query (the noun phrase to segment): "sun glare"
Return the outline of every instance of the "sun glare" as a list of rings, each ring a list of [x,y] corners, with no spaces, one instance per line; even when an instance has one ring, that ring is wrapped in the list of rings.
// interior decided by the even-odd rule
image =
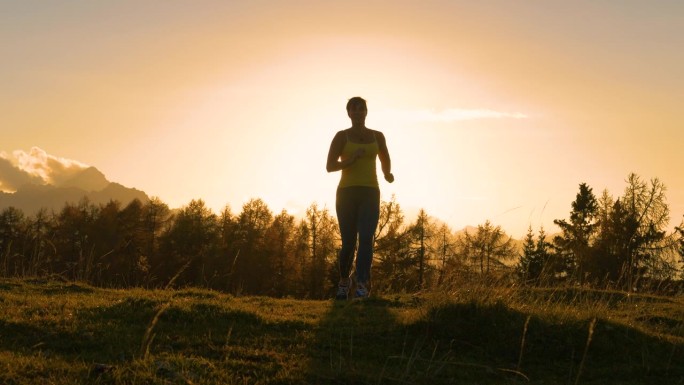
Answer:
[[[291,47],[280,47],[269,60],[226,76],[225,82],[217,82],[193,89],[163,124],[165,147],[181,152],[196,148],[194,166],[185,159],[168,159],[165,167],[195,170],[185,176],[190,185],[210,182],[211,188],[202,192],[208,205],[218,211],[228,204],[236,210],[250,198],[263,198],[275,214],[285,209],[302,213],[312,202],[334,210],[334,193],[340,174],[325,172],[325,160],[330,142],[335,133],[350,126],[344,105],[351,96],[361,96],[368,100],[369,112],[367,126],[385,132],[397,182],[388,185],[379,174],[383,201],[395,195],[398,202],[412,212],[428,207],[437,213],[457,204],[467,206],[469,200],[454,199],[459,196],[476,196],[483,199],[476,186],[466,186],[462,183],[474,174],[487,175],[486,164],[471,163],[477,156],[477,147],[462,148],[468,140],[461,126],[462,122],[486,119],[523,119],[525,114],[515,111],[495,111],[485,104],[483,108],[463,109],[461,105],[475,105],[485,93],[466,74],[454,72],[432,61],[429,56],[409,44],[387,39],[360,39],[351,37],[321,39],[313,38]],[[449,212],[465,211],[468,207],[457,207]],[[191,196],[176,198],[187,203]],[[252,191],[248,195],[236,191]]]

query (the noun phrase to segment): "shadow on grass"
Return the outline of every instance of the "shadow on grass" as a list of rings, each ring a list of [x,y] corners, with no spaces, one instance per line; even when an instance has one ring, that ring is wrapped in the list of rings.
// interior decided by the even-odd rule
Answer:
[[[601,320],[559,321],[534,317],[508,308],[505,304],[451,303],[425,308],[417,319],[409,322],[401,322],[394,314],[408,304],[398,305],[391,301],[372,300],[358,303],[334,303],[319,327],[311,356],[310,383],[437,384],[467,383],[488,384],[516,384],[521,383],[552,384],[625,384],[684,383],[684,344],[648,335],[628,326]]]
[[[211,383],[240,382],[252,383],[277,378],[280,372],[288,373],[292,355],[306,351],[304,337],[311,328],[311,324],[297,320],[267,320],[253,312],[230,308],[231,304],[198,301],[192,294],[190,301],[172,302],[163,312],[159,311],[167,302],[140,297],[127,298],[109,306],[79,310],[72,323],[9,322],[0,319],[0,349],[18,353],[57,357],[73,362],[99,363],[127,367],[145,357],[145,337],[150,331],[149,350],[153,359],[151,372],[180,372],[182,367]],[[160,319],[152,328],[150,322],[158,313]],[[305,357],[300,357],[300,362],[305,362]],[[196,362],[199,367],[191,368]],[[179,298],[189,297],[182,294]]]
[[[527,326],[528,315],[508,309],[504,304],[485,306],[473,304],[455,304],[432,310],[427,319],[421,322],[435,339],[444,341],[450,340],[456,351],[469,351],[468,356],[482,362],[488,362],[499,368],[519,371],[524,374],[533,382],[540,379],[552,380],[556,383],[573,383],[579,377],[582,383],[627,383],[631,384],[676,383],[684,379],[684,367],[680,364],[684,358],[684,345],[649,335],[630,327],[600,319],[591,327],[591,320],[559,321],[530,317]]]
[[[0,348],[15,351],[34,352],[39,351],[68,358],[84,357],[88,360],[100,361],[120,360],[132,356],[131,346],[139,345],[134,343],[135,339],[139,341],[149,320],[150,315],[154,313],[155,301],[127,299],[108,307],[100,307],[92,309],[79,309],[73,317],[66,319],[14,322],[0,321]],[[52,289],[42,291],[48,295],[55,295]]]
[[[330,303],[328,310],[318,326],[310,347],[308,376],[307,383],[362,383],[373,382],[381,374],[378,369],[387,356],[387,352],[401,351],[401,340],[397,340],[401,327],[390,311],[391,304],[381,299],[372,298],[366,300],[334,301]]]
[[[678,304],[674,297],[670,297],[642,294],[631,294],[625,291],[592,289],[573,287],[568,287],[564,288],[522,288],[518,290],[516,294],[527,299],[535,299],[555,303],[572,304],[580,302],[585,303],[599,303],[609,308],[613,308],[621,305],[625,303],[640,304],[669,304],[673,303]]]
[[[244,310],[237,308],[237,301],[230,299],[218,299],[212,294],[193,293],[173,295],[179,301],[173,301],[162,311],[163,304],[147,300],[128,300],[118,306],[97,311],[86,318],[99,325],[105,324],[109,330],[107,339],[111,345],[109,359],[124,355],[128,360],[145,359],[145,335],[150,334],[149,351],[157,370],[177,372],[186,371],[208,383],[230,383],[237,382],[254,383],[288,375],[292,362],[291,357],[304,349],[296,347],[303,343],[299,337],[310,329],[312,325],[295,320],[268,320],[256,313],[251,305]],[[153,325],[149,322],[158,314],[160,319]],[[264,306],[275,300],[267,299]]]
[[[482,334],[482,318],[463,319],[459,315],[460,324],[457,331],[448,315],[452,307],[432,310],[422,309],[420,304],[407,297],[396,301],[377,298],[358,302],[336,302],[332,304],[328,313],[321,323],[311,354],[310,383],[369,384],[442,384],[463,383],[496,384],[505,383],[512,375],[507,371],[496,371],[495,363],[501,359],[499,351],[487,353],[488,345],[482,343],[478,335]],[[402,316],[404,311],[417,312],[420,317],[408,323]],[[496,314],[497,319],[505,318],[510,322],[510,314]],[[492,341],[498,337],[492,336]]]

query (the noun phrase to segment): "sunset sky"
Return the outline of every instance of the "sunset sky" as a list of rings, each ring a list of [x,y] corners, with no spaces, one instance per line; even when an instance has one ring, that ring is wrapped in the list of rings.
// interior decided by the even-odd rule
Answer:
[[[0,2],[0,157],[37,174],[35,157],[98,167],[109,180],[140,189],[176,208],[201,198],[217,213],[227,204],[237,213],[249,198],[262,198],[276,214],[285,209],[298,216],[314,201],[334,212],[334,194],[340,173],[325,173],[325,158],[334,133],[350,126],[344,107],[348,98],[360,95],[368,100],[367,126],[384,132],[392,159],[395,184],[381,183],[382,199],[389,200],[393,193],[408,215],[423,207],[429,215],[446,221],[454,230],[491,220],[515,237],[523,237],[529,225],[555,233],[554,219],[567,218],[581,182],[589,183],[598,197],[605,188],[616,197],[623,194],[629,172],[647,180],[657,177],[666,185],[673,224],[679,223],[684,215],[684,26],[684,1],[630,1],[405,1],[263,1],[259,0],[209,1],[90,1],[17,0]],[[0,173],[0,189],[11,191],[6,175]]]

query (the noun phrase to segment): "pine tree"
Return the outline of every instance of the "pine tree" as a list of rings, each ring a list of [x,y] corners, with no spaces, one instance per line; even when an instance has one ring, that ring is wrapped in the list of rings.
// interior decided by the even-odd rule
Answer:
[[[533,231],[530,225],[523,244],[523,250],[518,267],[518,273],[524,282],[539,285],[548,282],[549,278],[553,276],[558,269],[553,262],[553,256],[550,251],[550,245],[546,240],[546,234],[542,226],[535,242]]]
[[[538,238],[535,247],[535,262],[539,269],[539,282],[543,284],[548,283],[553,277],[554,279],[556,273],[562,270],[559,266],[559,262],[550,251],[551,245],[546,240],[546,234],[543,225],[540,229]]]
[[[576,270],[566,272],[569,274],[574,274],[576,279],[582,284],[588,271],[587,267],[590,256],[590,241],[595,233],[596,225],[596,218],[598,211],[598,204],[590,186],[582,182],[579,187],[579,191],[574,202],[572,202],[572,210],[570,214],[570,221],[562,220],[554,220],[555,224],[560,227],[562,234],[554,239],[554,245],[559,251],[560,258],[569,258],[568,263]]]
[[[536,264],[536,248],[532,226],[530,225],[523,243],[523,248],[517,268],[518,275],[523,283],[536,283],[538,279],[541,269]]]

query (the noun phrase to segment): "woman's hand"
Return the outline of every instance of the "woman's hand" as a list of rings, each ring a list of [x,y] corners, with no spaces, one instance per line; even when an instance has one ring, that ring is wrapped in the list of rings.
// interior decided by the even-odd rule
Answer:
[[[359,148],[353,153],[345,160],[341,163],[341,169],[347,168],[356,162],[356,160],[363,156],[365,153],[365,149],[361,148]]]
[[[394,177],[392,173],[391,172],[389,173],[385,173],[384,176],[385,180],[390,183],[392,183],[394,181]]]

